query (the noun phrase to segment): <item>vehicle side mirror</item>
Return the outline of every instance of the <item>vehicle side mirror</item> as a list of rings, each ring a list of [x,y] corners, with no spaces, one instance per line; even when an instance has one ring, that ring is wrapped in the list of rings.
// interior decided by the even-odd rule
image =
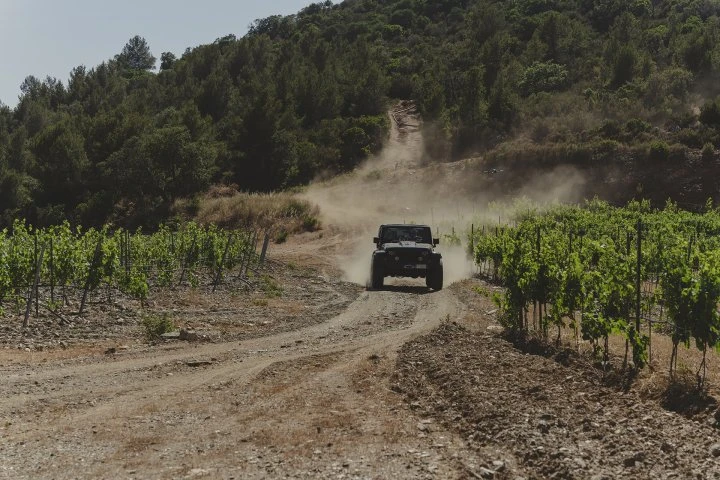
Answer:
[[[376,244],[378,244],[380,241],[379,237],[373,237],[373,242]]]
[[[433,246],[435,246],[439,245],[440,241],[439,238],[433,238]]]

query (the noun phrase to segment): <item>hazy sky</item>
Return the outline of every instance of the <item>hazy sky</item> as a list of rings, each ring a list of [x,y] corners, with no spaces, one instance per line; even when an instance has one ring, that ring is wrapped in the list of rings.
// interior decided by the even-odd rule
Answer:
[[[13,107],[17,104],[21,84],[26,76],[33,75],[43,80],[48,75],[58,78],[66,84],[71,68],[81,65],[91,68],[119,53],[130,38],[138,34],[146,39],[154,56],[159,59],[162,52],[169,51],[180,57],[185,49],[212,42],[218,38],[232,33],[239,37],[245,34],[252,21],[277,14],[287,15],[296,13],[306,6],[319,0],[97,0],[0,0],[0,102]]]

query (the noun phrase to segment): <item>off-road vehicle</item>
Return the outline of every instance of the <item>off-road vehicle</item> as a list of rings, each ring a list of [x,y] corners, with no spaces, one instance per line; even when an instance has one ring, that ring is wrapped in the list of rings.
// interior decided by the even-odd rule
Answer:
[[[425,278],[427,287],[436,290],[441,290],[443,285],[443,267],[441,254],[435,251],[434,247],[439,244],[439,239],[433,238],[431,228],[426,225],[394,224],[381,225],[378,234],[373,240],[376,245],[376,249],[373,253],[371,267],[371,288],[380,290],[384,284],[384,277],[402,277]]]

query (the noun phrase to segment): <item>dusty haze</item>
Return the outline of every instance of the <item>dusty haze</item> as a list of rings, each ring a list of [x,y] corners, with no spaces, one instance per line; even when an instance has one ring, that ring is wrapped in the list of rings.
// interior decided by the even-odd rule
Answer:
[[[491,192],[475,180],[482,174],[481,159],[471,159],[448,163],[432,163],[424,165],[425,151],[421,120],[410,102],[401,102],[389,113],[392,124],[390,138],[385,149],[352,172],[329,180],[312,184],[302,196],[320,207],[322,223],[326,226],[336,226],[352,235],[350,254],[339,257],[347,281],[365,285],[369,278],[370,261],[374,245],[371,238],[377,234],[378,225],[385,223],[414,223],[431,225],[435,237],[442,239],[438,251],[443,254],[445,286],[473,275],[474,267],[468,253],[467,238],[471,224],[498,222],[507,217],[507,211],[499,212],[491,205],[499,199],[504,204],[513,202],[502,192]],[[552,172],[531,179],[517,193],[539,202],[574,201],[584,182],[582,176],[573,168],[561,167]],[[461,241],[461,246],[450,246],[446,236],[454,233]],[[420,278],[417,285],[425,283]],[[392,285],[393,279],[386,279]]]

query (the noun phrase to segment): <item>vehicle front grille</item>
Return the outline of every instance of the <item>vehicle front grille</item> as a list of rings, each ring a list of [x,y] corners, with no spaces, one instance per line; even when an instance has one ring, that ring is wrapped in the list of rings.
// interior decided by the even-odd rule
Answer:
[[[388,253],[392,261],[396,261],[400,263],[406,262],[407,263],[418,263],[420,258],[424,258],[423,253],[427,251],[423,249],[409,248],[401,249],[389,250]],[[398,260],[394,259],[398,258]]]

